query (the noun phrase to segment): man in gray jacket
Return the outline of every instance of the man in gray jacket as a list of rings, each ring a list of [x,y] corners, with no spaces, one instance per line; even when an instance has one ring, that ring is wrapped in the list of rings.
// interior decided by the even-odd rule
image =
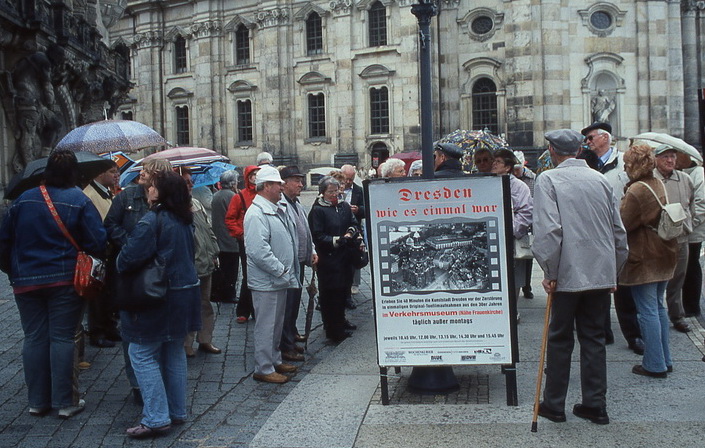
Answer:
[[[536,260],[544,271],[543,286],[547,293],[553,293],[552,312],[548,336],[546,382],[543,400],[539,408],[539,415],[556,422],[566,422],[564,408],[570,373],[571,357],[574,344],[574,325],[576,325],[581,351],[580,358],[582,403],[574,405],[573,414],[599,424],[609,423],[606,407],[606,358],[604,317],[610,305],[610,293],[615,289],[618,274],[628,255],[626,233],[620,217],[619,204],[608,181],[604,176],[589,168],[584,160],[575,159],[583,139],[580,133],[566,128],[546,133],[549,152],[556,168],[538,175],[535,189],[533,230],[535,235],[533,251]]]
[[[295,227],[288,215],[286,202],[281,200],[282,186],[283,182],[276,168],[264,165],[257,173],[255,182],[257,194],[244,217],[244,236],[248,274],[248,285],[252,292],[256,318],[254,332],[254,350],[255,370],[253,378],[258,381],[274,383],[285,383],[290,379],[283,373],[292,373],[297,370],[296,366],[282,363],[282,358],[279,343],[281,339],[288,288],[299,288],[299,265],[297,259],[298,252]]]

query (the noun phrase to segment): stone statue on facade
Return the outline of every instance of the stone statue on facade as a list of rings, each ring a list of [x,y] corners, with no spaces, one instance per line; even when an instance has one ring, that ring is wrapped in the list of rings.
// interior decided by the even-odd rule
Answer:
[[[613,99],[610,99],[607,95],[605,89],[599,89],[597,95],[591,100],[591,108],[594,122],[609,122],[609,116],[614,110],[616,105]]]
[[[53,46],[46,52],[38,51],[19,60],[11,74],[11,88],[16,122],[14,128],[14,132],[17,143],[17,151],[12,161],[14,171],[19,171],[29,162],[48,153],[56,142],[63,128],[63,124],[55,110],[56,101],[53,81],[55,77],[54,68],[63,65],[64,53],[62,48],[58,46]]]

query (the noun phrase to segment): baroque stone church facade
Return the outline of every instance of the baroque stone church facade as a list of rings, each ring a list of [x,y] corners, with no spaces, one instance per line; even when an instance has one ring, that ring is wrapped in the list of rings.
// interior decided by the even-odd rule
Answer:
[[[265,150],[274,154],[276,163],[299,164],[302,168],[352,162],[369,168],[373,157],[420,148],[419,36],[417,19],[411,12],[412,0],[241,0],[235,1],[128,1],[126,13],[110,30],[111,45],[130,47],[132,87],[128,101],[119,106],[118,115],[150,124],[174,144],[208,147],[227,154],[237,165],[253,164],[256,154]],[[703,86],[703,25],[704,1],[475,0],[437,0],[438,14],[431,23],[434,140],[456,129],[488,129],[504,136],[513,148],[543,148],[545,131],[565,127],[578,129],[597,120],[610,121],[619,140],[647,131],[667,132],[700,147],[700,116],[697,90]]]

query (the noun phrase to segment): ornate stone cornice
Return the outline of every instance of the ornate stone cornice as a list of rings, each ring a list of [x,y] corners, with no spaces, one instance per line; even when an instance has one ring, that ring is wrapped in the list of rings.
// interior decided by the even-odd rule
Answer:
[[[147,31],[147,32],[135,34],[133,41],[133,46],[139,49],[160,46],[163,41],[161,33],[157,31]]]
[[[191,26],[191,33],[196,37],[210,37],[219,35],[222,31],[223,28],[221,22],[218,20],[211,20],[208,21],[196,23]]]
[[[282,25],[289,23],[290,11],[286,8],[272,8],[274,9],[262,10],[255,13],[255,19],[259,26],[259,27],[264,28]]]
[[[682,11],[687,12],[692,12],[701,11],[705,10],[705,0],[684,0],[680,2]]]
[[[331,0],[329,4],[329,8],[337,14],[349,13],[351,9],[352,5],[352,0]]]

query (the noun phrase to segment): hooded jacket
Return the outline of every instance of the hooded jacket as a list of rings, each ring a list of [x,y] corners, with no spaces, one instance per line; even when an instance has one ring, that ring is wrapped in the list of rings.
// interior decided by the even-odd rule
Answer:
[[[247,166],[244,171],[244,185],[246,186],[233,196],[229,205],[225,218],[225,223],[230,235],[241,241],[244,240],[244,219],[246,211],[251,205],[256,195],[255,184],[250,182],[249,178],[252,172],[261,168],[257,166]]]

